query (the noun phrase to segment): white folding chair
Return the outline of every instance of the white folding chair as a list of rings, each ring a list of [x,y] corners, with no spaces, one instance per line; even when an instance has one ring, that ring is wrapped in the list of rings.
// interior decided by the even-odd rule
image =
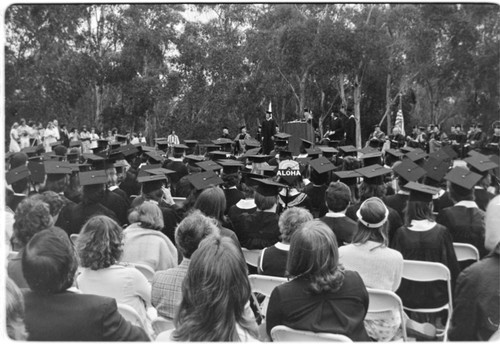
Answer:
[[[70,239],[74,246],[75,245],[76,245],[79,235],[80,234],[74,233],[70,235]]]
[[[446,324],[443,332],[439,333],[438,336],[443,336],[443,341],[447,341],[447,332],[449,328],[453,309],[451,281],[451,275],[449,269],[442,263],[422,261],[408,260],[404,260],[404,263],[402,277],[408,280],[421,282],[446,281],[448,294],[448,303],[442,306],[434,308],[411,308],[403,306],[404,309],[409,311],[423,313],[436,313],[447,309],[448,314]]]
[[[140,327],[151,337],[151,331],[146,324],[146,320],[141,318],[137,311],[131,306],[126,304],[121,303],[117,303],[117,307],[120,314],[128,321],[133,325]]]
[[[454,241],[453,246],[454,250],[458,261],[463,261],[470,260],[479,261],[479,257],[480,258],[478,249],[474,246],[470,244],[466,243],[455,243]]]
[[[183,206],[185,201],[186,201],[186,198],[184,197],[172,197],[172,198],[174,202],[177,206],[181,207]]]
[[[309,331],[295,330],[286,326],[282,325],[278,325],[271,329],[271,337],[273,341],[280,342],[353,342],[350,338],[346,336],[341,334],[323,333],[317,333]]]
[[[252,274],[248,276],[250,282],[252,293],[252,297],[259,313],[263,319],[265,318],[267,305],[266,299],[260,305],[254,293],[259,293],[265,296],[267,299],[276,286],[280,285],[288,281],[285,277],[278,277]]]
[[[258,266],[258,260],[261,254],[262,250],[260,249],[258,249],[250,250],[242,247],[243,254],[246,262],[247,262],[247,264],[251,266],[256,267]]]
[[[9,251],[7,255],[7,260],[9,260],[15,258],[18,254],[20,252],[16,251]]]
[[[149,283],[150,282],[154,279],[153,278],[155,273],[154,269],[149,266],[144,264],[134,263],[129,263],[132,265],[137,269],[145,276]]]
[[[373,312],[381,312],[393,310],[397,310],[399,312],[401,320],[401,325],[403,337],[403,341],[407,341],[406,322],[405,315],[403,309],[403,305],[401,300],[398,295],[391,291],[369,288],[367,289],[369,296],[369,300],[368,313]]]

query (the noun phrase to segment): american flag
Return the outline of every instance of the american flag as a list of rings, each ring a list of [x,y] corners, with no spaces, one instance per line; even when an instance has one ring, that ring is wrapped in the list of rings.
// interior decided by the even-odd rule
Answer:
[[[404,136],[406,136],[404,126],[404,120],[403,113],[401,109],[399,109],[396,115],[395,124],[395,126],[400,128],[401,130],[401,134]]]

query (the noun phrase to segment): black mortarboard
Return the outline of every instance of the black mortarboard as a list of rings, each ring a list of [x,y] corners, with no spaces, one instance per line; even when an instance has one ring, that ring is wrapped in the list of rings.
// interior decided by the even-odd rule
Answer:
[[[426,170],[427,173],[426,178],[429,178],[437,182],[441,182],[444,177],[448,171],[450,165],[449,161],[445,160],[438,160],[430,156],[426,161],[422,167]]]
[[[287,133],[281,132],[274,135],[275,140],[276,138],[282,140],[287,140],[291,137],[293,136]]]
[[[207,154],[208,153],[212,151],[219,150],[220,150],[220,145],[212,144],[205,144],[203,145],[206,149]]]
[[[247,158],[248,156],[257,155],[258,155],[261,149],[260,147],[255,147],[257,148],[252,148],[247,150],[241,157],[242,158]]]
[[[499,165],[490,160],[490,157],[479,153],[475,155],[465,158],[464,160],[469,166],[470,164],[470,170],[476,173],[482,174],[483,175],[487,174],[491,170],[495,169]]]
[[[229,159],[224,159],[217,162],[222,166],[223,172],[223,173],[228,174],[238,173],[238,172],[243,166],[243,165],[240,161]]]
[[[221,170],[222,168],[222,166],[211,160],[207,160],[205,161],[197,162],[196,165],[200,167],[205,171],[214,171]]]
[[[22,149],[21,148],[21,152],[23,152],[29,157],[39,155],[43,152],[43,150],[39,150],[41,149],[37,146],[29,146],[31,147],[26,147]]]
[[[32,182],[37,183],[43,183],[45,179],[45,170],[44,163],[40,162],[37,162],[29,161],[27,165],[27,166],[30,171],[30,178]]]
[[[482,175],[472,172],[465,168],[456,166],[452,170],[448,172],[444,178],[454,184],[469,190],[473,188],[476,184],[476,183],[482,179]]]
[[[51,148],[52,147],[55,147],[60,145],[63,144],[59,141],[54,142],[50,143]]]
[[[108,145],[108,146],[110,150],[117,149],[122,146],[120,142],[113,141],[115,142],[110,142]]]
[[[277,166],[261,166],[260,170],[261,170],[266,177],[274,177],[278,168]]]
[[[46,161],[45,160],[44,165],[45,174],[49,175],[50,174],[71,174],[72,172],[71,166],[70,166],[68,162],[62,161]]]
[[[339,147],[339,150],[345,154],[343,155],[351,155],[356,156],[357,154],[358,149],[355,147],[351,145],[346,145],[348,146],[343,146]]]
[[[444,151],[451,159],[455,159],[458,155],[455,151],[451,145],[444,145],[440,150]]]
[[[151,175],[151,174],[146,171],[153,169],[161,168],[163,166],[160,164],[145,164],[147,165],[142,165],[138,172],[137,177],[141,177]]]
[[[426,170],[421,167],[415,163],[408,159],[404,160],[393,167],[393,171],[399,176],[408,182],[412,181],[414,182],[420,179],[426,174]]]
[[[219,138],[215,140],[210,141],[213,143],[213,144],[221,146],[229,145],[233,143],[234,142],[230,139],[226,138]]]
[[[6,178],[7,184],[11,185],[12,184],[21,180],[29,177],[30,175],[30,171],[26,165],[22,165],[13,169],[12,169],[6,173]]]
[[[409,201],[431,202],[434,195],[439,193],[441,189],[423,184],[418,183],[411,181],[404,186],[404,187],[410,191]]]
[[[142,145],[144,146],[140,146],[140,148],[142,152],[147,152],[153,151],[157,150],[153,147],[149,146]],[[139,149],[137,145],[135,145],[137,149],[138,148]]]
[[[378,149],[370,146],[367,146],[357,151],[363,155],[376,152],[381,152]]]
[[[163,137],[159,137],[161,138],[154,138],[155,143],[156,142],[161,141],[167,141],[167,138]]]
[[[242,182],[244,182],[247,186],[251,187],[252,186],[257,186],[258,182],[257,183],[256,179],[264,179],[268,178],[267,176],[263,174],[259,174],[253,173],[246,171],[242,171]]]
[[[263,163],[268,161],[271,157],[270,155],[257,154],[255,155],[247,155],[248,160],[254,163]]]
[[[223,184],[223,180],[213,171],[205,171],[207,172],[202,172],[189,175],[187,178],[188,180],[193,186],[197,190],[202,190],[211,186],[215,186]]]
[[[381,163],[381,158],[382,154],[381,152],[377,150],[373,150],[365,153],[360,157],[360,160],[363,160],[364,165],[367,166],[368,166]]]
[[[98,139],[97,141],[98,147],[100,147],[106,149],[108,147],[109,141],[106,139]]]
[[[126,135],[122,135],[118,134],[115,136],[115,140],[121,143],[125,142],[127,141],[127,137]]]
[[[176,171],[175,171],[161,167],[159,167],[155,168],[147,169],[146,172],[152,175],[156,175],[165,176],[169,174],[176,173]]]
[[[398,159],[399,159],[404,156],[404,153],[397,149],[388,149],[387,148],[386,153],[389,154],[394,157]]]
[[[192,147],[191,148],[195,146],[199,143],[198,140],[185,140],[183,141],[188,147]]]
[[[124,157],[128,157],[139,153],[139,149],[134,145],[133,144],[129,144],[120,147],[119,150],[123,155]]]
[[[72,147],[80,147],[81,145],[81,141],[70,141],[69,146]]]
[[[361,174],[353,170],[348,170],[350,171],[339,171],[333,172],[341,181],[347,185],[353,185],[357,184],[358,177],[361,177]]]
[[[158,162],[162,162],[164,159],[160,152],[156,151],[148,151],[145,153],[149,158],[150,160]]]
[[[328,158],[333,156],[333,155],[338,153],[338,150],[333,147],[323,146],[317,146],[317,148],[318,148],[322,151],[323,155],[323,156]]]
[[[189,147],[183,144],[176,144],[172,146],[174,147],[173,148],[174,152],[182,153],[183,152],[189,148]]]
[[[330,162],[327,158],[323,157],[318,158],[310,161],[309,164],[314,170],[320,174],[325,173],[331,171],[335,169],[335,165]]]
[[[184,157],[185,161],[187,161],[188,164],[195,167],[197,166],[196,163],[201,162],[205,160],[205,157],[201,155],[196,155],[190,154],[192,155],[187,155]]]
[[[166,174],[160,173],[162,174],[151,174],[138,177],[137,178],[137,182],[142,184],[142,193],[147,194],[151,192],[156,190],[161,189],[162,186],[165,185],[167,179],[165,175]],[[150,172],[150,170],[147,171]]]
[[[405,154],[410,152],[414,150],[415,150],[415,148],[407,146],[403,146],[405,147],[401,147],[400,149],[404,154],[405,152]]]
[[[450,156],[442,149],[440,149],[429,154],[429,158],[433,158],[440,161],[443,160],[450,162],[452,160]]]
[[[81,186],[92,185],[103,184],[107,184],[108,177],[104,170],[94,170],[90,171],[84,172],[79,172],[79,181]]]
[[[279,192],[281,188],[286,187],[286,185],[279,183],[276,182],[271,179],[254,179],[258,183],[257,185],[256,192],[265,197],[274,196],[278,195]]]
[[[378,164],[373,165],[362,168],[354,170],[359,173],[363,176],[363,181],[368,184],[382,184],[384,183],[384,179],[383,177],[387,174],[391,172],[391,169],[382,166]]]
[[[280,150],[279,153],[279,158],[280,160],[291,159],[289,160],[293,159],[293,153],[291,151],[287,150]]]
[[[169,143],[166,141],[157,141],[156,143],[159,150],[166,151],[164,150],[168,149]]]
[[[425,159],[428,155],[426,152],[419,148],[416,148],[410,152],[406,153],[406,157],[410,159],[410,160],[414,162],[418,161],[422,159]]]
[[[322,154],[322,151],[320,149],[316,148],[307,148],[306,150],[308,158],[309,157],[311,157],[311,159],[315,159],[319,157],[320,154]]]
[[[254,139],[246,139],[244,140],[245,146],[248,150],[249,149],[256,148],[261,146],[260,142]]]
[[[220,151],[212,151],[208,153],[208,156],[213,160],[217,160],[224,159],[228,158],[231,154],[230,152]]]
[[[302,146],[306,149],[312,147],[313,143],[312,142],[301,138],[300,140],[302,141]]]

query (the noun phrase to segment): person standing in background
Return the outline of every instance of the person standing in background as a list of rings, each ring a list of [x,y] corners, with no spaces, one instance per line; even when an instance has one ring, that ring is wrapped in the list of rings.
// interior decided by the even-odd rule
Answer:
[[[52,150],[51,143],[52,143],[56,142],[59,138],[59,134],[53,123],[54,122],[49,122],[44,132],[44,147],[46,152],[51,152]]]
[[[88,132],[86,125],[83,125],[82,131],[80,133],[80,139],[82,142],[82,152],[85,153],[90,153],[90,132]]]
[[[269,108],[266,112],[266,118],[262,125],[262,142],[263,154],[269,154],[273,150],[274,146],[273,138],[276,133],[276,129],[277,125],[275,121],[272,116],[271,103]]]
[[[167,136],[168,149],[167,156],[172,153],[173,147],[174,145],[178,145],[180,142],[178,137],[175,132],[175,130],[172,130],[171,134]]]
[[[345,145],[349,145],[356,146],[356,120],[353,113],[351,111],[351,113],[347,120],[345,124]]]
[[[20,125],[18,129],[18,131],[20,139],[20,149],[27,148],[25,147],[30,147],[30,137],[29,137],[31,130],[27,124],[26,125],[26,121],[23,117],[20,121]]]
[[[16,121],[12,126],[10,132],[10,139],[9,152],[15,153],[20,151],[20,144],[19,146],[20,138],[18,130],[19,126],[19,125]]]
[[[100,137],[99,136],[96,132],[94,127],[92,127],[91,130],[90,135],[89,133],[90,139],[90,149],[96,148],[98,147],[97,140],[99,140]]]

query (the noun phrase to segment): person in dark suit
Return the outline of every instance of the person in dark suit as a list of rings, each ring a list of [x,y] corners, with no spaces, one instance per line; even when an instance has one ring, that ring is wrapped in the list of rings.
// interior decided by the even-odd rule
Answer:
[[[277,124],[273,118],[271,108],[266,113],[266,118],[263,122],[261,126],[262,146],[263,154],[267,155],[273,150],[274,146],[273,138],[276,133],[276,128]]]
[[[74,293],[68,289],[72,286],[78,263],[74,249],[66,233],[59,229],[48,229],[37,233],[30,241],[24,251],[22,258],[22,267],[30,290],[25,293],[25,322],[29,341],[149,341],[149,337],[143,329],[132,325],[122,317],[118,311],[115,299],[95,295]]]
[[[355,115],[351,113],[347,120],[345,124],[345,141],[344,145],[349,145],[356,146],[356,120],[354,116]]]
[[[326,192],[326,203],[328,207],[328,213],[319,219],[326,223],[335,234],[339,247],[343,246],[346,243],[351,243],[353,237],[357,230],[357,223],[353,220],[345,215],[346,210],[350,204],[351,196],[351,190],[347,185],[341,182],[331,182]]]
[[[185,145],[181,144],[173,145],[173,157],[164,163],[163,167],[167,169],[175,171],[175,173],[170,174],[169,177],[171,181],[171,187],[172,196],[176,196],[177,194],[176,190],[179,180],[183,177],[189,174],[188,168],[183,161],[183,157],[185,153],[185,151],[189,148]]]
[[[337,112],[333,112],[330,118],[329,126],[329,130],[328,137],[330,141],[343,141],[344,139],[344,125],[341,118],[340,118],[338,113]]]

